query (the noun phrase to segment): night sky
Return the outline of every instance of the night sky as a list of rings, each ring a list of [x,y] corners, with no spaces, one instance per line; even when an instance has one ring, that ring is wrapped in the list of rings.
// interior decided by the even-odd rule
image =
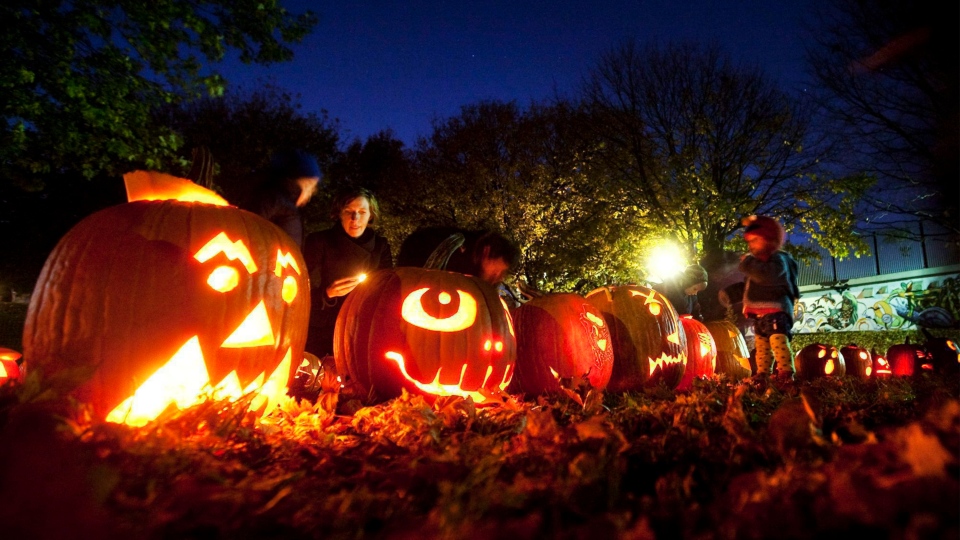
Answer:
[[[248,89],[267,81],[298,94],[306,111],[327,110],[331,118],[339,118],[342,137],[347,141],[368,136],[387,128],[409,145],[430,132],[431,120],[457,115],[461,106],[485,100],[517,101],[520,106],[572,90],[602,53],[625,38],[644,41],[685,40],[719,43],[737,61],[757,63],[789,90],[803,88],[803,26],[810,0],[736,0],[534,1],[416,0],[401,2],[387,0],[322,2],[303,0],[286,0],[282,3],[295,14],[311,8],[321,20],[307,40],[294,46],[294,61],[265,67],[228,62],[221,71],[232,84]]]

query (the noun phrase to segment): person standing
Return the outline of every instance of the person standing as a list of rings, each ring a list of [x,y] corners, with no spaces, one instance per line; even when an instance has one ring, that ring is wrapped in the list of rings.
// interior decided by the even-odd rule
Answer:
[[[332,216],[337,223],[331,228],[309,234],[304,241],[303,254],[311,280],[311,309],[306,350],[320,357],[333,354],[333,337],[337,316],[347,295],[357,287],[367,273],[380,269],[393,267],[392,253],[388,240],[370,227],[378,221],[380,214],[378,202],[371,192],[362,187],[345,191],[334,198]]]
[[[781,382],[793,381],[795,372],[794,357],[790,342],[792,334],[794,304],[800,297],[798,282],[798,264],[789,254],[780,250],[785,238],[784,229],[775,219],[765,216],[750,216],[744,220],[744,238],[747,243],[749,252],[742,257],[739,267],[746,277],[743,295],[743,312],[745,316],[754,319],[755,345],[758,378],[763,379],[770,375],[776,362],[776,378]]]
[[[299,149],[277,151],[250,194],[240,207],[257,214],[283,229],[298,245],[302,247],[304,238],[304,228],[300,208],[307,204],[314,194],[322,174],[315,157]]]

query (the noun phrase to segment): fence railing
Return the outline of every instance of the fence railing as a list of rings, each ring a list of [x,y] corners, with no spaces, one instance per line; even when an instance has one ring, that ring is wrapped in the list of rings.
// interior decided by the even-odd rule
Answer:
[[[876,234],[871,235],[866,239],[871,251],[865,256],[840,259],[830,256],[827,251],[815,246],[810,246],[821,255],[819,259],[800,262],[799,286],[833,283],[845,280],[899,273],[951,265],[960,263],[960,239],[942,233],[946,232],[928,222],[917,222],[914,226],[914,235],[910,238]]]

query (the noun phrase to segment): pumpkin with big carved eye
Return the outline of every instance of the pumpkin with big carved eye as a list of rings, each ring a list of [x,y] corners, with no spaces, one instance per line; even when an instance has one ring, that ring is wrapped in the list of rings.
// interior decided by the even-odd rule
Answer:
[[[886,358],[893,376],[909,376],[918,375],[924,372],[933,370],[933,364],[929,362],[925,349],[921,346],[916,344],[911,344],[908,337],[905,343],[893,345],[887,349]]]
[[[689,316],[681,316],[680,321],[686,336],[687,346],[687,366],[678,388],[680,390],[691,390],[694,379],[704,379],[712,377],[715,373],[717,354],[716,344],[708,328],[701,322]]]
[[[24,358],[43,375],[44,381],[90,405],[96,418],[136,425],[146,424],[171,406],[185,408],[208,396],[233,399],[252,393],[251,409],[268,411],[286,391],[289,377],[302,358],[309,314],[308,276],[297,245],[279,227],[252,213],[230,206],[218,195],[187,180],[158,173],[138,171],[124,176],[130,202],[104,209],[82,220],[62,238],[47,260],[32,295],[24,330]]]
[[[354,385],[364,394],[374,390],[379,400],[400,396],[402,389],[431,398],[450,395],[470,397],[477,403],[499,401],[511,381],[516,357],[516,340],[511,318],[506,305],[493,287],[478,278],[453,272],[409,267],[374,272],[347,296],[338,315],[334,335],[334,355],[338,373],[346,384]]]
[[[717,351],[715,373],[728,376],[736,380],[741,380],[752,375],[750,355],[744,336],[737,326],[726,320],[707,321],[705,325],[714,339]]]
[[[844,360],[847,375],[861,379],[866,379],[870,378],[873,372],[873,359],[871,353],[866,349],[853,344],[849,344],[840,348],[840,354]]]
[[[661,384],[675,389],[682,379],[687,364],[686,339],[676,311],[669,301],[661,293],[646,287],[634,285],[600,287],[587,294],[585,298],[602,312],[609,328],[613,345],[614,363],[608,388],[614,392],[632,391]]]
[[[557,293],[534,298],[511,312],[517,338],[517,357],[513,381],[507,390],[512,393],[522,393],[533,395],[561,390],[560,380],[564,378],[585,378],[593,388],[604,389],[608,384],[613,367],[613,353],[609,330],[601,312],[581,296],[573,293]]]
[[[796,377],[801,380],[811,380],[823,377],[843,377],[847,371],[844,359],[837,348],[831,345],[822,343],[813,343],[804,347],[795,354]]]

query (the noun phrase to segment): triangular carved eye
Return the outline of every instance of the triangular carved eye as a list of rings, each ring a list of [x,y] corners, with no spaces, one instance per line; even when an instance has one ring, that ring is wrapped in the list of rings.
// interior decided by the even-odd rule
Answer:
[[[473,325],[476,319],[477,307],[476,301],[469,293],[457,290],[457,303],[453,305],[453,297],[447,291],[441,291],[434,297],[424,297],[431,288],[425,287],[414,291],[405,298],[401,307],[401,314],[403,319],[412,325],[429,330],[444,332],[453,332],[463,330]],[[429,313],[424,305],[424,301],[428,301],[436,315]]]

